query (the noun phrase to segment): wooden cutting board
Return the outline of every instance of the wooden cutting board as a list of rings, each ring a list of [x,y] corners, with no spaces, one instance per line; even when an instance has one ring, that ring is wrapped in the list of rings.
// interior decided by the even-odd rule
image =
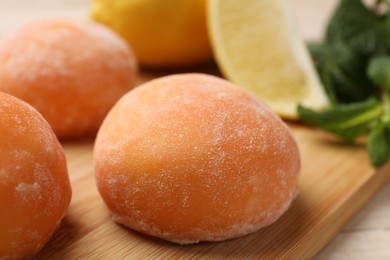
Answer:
[[[109,213],[98,193],[95,184],[92,158],[93,138],[87,140],[69,141],[62,143],[67,155],[69,173],[73,191],[72,202],[62,224],[49,242],[34,259],[190,259],[308,259],[316,255],[338,232],[343,226],[390,178],[390,163],[380,169],[374,169],[369,163],[363,141],[354,145],[348,145],[320,130],[296,123],[289,123],[298,142],[302,159],[300,193],[288,211],[274,224],[257,232],[247,236],[223,242],[213,243],[201,243],[193,245],[181,246],[143,235],[116,224],[110,219]],[[158,75],[154,74],[142,77],[143,82]]]

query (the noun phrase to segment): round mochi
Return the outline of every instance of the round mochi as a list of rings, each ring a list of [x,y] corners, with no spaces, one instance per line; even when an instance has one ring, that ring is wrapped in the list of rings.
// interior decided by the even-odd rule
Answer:
[[[288,128],[266,105],[244,90],[225,80],[212,76],[201,74],[179,74],[156,79],[142,85],[126,94],[112,109],[103,123],[96,140],[94,152],[94,160],[98,190],[112,214],[114,220],[130,228],[146,234],[181,244],[195,243],[201,241],[219,241],[246,235],[274,222],[286,211],[296,195],[300,166],[300,157],[296,142]]]
[[[59,138],[71,138],[96,133],[108,111],[120,97],[134,87],[137,73],[137,67],[136,58],[128,45],[118,36],[107,27],[88,20],[54,19],[47,19],[29,23],[7,34],[0,42],[0,90],[13,95],[25,101],[35,107],[47,120]]]
[[[64,216],[71,200],[71,189],[68,176],[64,152],[51,128],[41,115],[31,106],[20,100],[4,93],[0,92],[0,213],[0,259],[26,259],[32,256],[41,249],[50,238]]]

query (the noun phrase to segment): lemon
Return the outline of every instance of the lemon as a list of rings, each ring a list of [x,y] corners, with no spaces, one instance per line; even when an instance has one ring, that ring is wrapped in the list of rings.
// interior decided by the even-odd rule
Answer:
[[[208,25],[210,38],[217,64],[226,78],[247,89],[262,99],[277,113],[284,118],[293,119],[297,118],[296,108],[298,103],[314,108],[319,108],[328,104],[328,100],[303,41],[296,29],[287,1],[283,0],[210,0],[208,4]]]
[[[157,67],[162,68],[188,66],[192,66],[212,59],[212,52],[208,37],[206,21],[206,0],[93,0],[91,8],[91,18],[107,25],[113,29],[126,40],[133,48],[141,66],[148,67]]]

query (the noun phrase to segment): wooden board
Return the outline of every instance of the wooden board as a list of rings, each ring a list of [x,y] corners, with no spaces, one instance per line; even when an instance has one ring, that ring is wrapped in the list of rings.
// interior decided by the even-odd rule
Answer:
[[[390,163],[378,170],[371,167],[364,146],[364,142],[354,145],[345,144],[321,130],[294,123],[288,123],[297,139],[301,151],[302,163],[300,193],[288,211],[274,224],[248,236],[219,243],[202,243],[193,245],[181,246],[143,235],[116,224],[111,220],[109,213],[98,193],[95,185],[92,153],[94,139],[63,142],[68,161],[68,166],[73,192],[72,202],[63,222],[51,240],[34,259],[189,259],[223,259],[227,258],[242,259],[284,259],[307,259],[316,255],[338,232],[343,226],[390,178]],[[142,81],[155,77],[157,75],[147,75]]]

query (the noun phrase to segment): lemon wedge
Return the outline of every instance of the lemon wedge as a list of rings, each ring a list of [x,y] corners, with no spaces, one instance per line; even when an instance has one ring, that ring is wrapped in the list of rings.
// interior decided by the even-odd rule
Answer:
[[[292,13],[286,0],[210,0],[208,4],[208,28],[215,59],[224,76],[235,83],[247,89],[267,103],[280,116],[287,119],[297,119],[297,105],[301,104],[316,109],[328,105],[328,99],[315,70],[311,59],[302,39],[299,34],[294,22]]]

